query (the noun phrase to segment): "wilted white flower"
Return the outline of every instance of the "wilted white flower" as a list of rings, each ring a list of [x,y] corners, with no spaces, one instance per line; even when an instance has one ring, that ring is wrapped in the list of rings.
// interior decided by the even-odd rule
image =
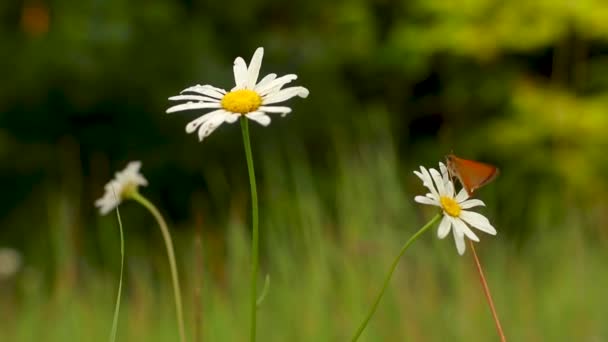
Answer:
[[[454,185],[450,178],[446,167],[443,163],[439,163],[441,173],[436,170],[431,168],[428,170],[421,166],[419,171],[413,171],[423,181],[423,185],[428,188],[430,192],[424,196],[415,196],[415,202],[436,206],[441,208],[443,212],[443,217],[438,228],[438,237],[442,239],[446,237],[451,230],[453,234],[457,249],[460,255],[464,254],[466,248],[464,238],[465,237],[477,242],[480,240],[469,227],[470,226],[477,229],[492,235],[496,235],[496,230],[490,223],[487,218],[480,214],[472,211],[464,210],[479,206],[486,206],[480,199],[470,199],[466,189],[461,189],[455,196],[455,190]]]
[[[14,249],[10,248],[0,248],[0,280],[2,279],[9,278],[15,274],[20,269],[22,262],[20,253]]]
[[[291,108],[282,106],[273,105],[288,100],[296,96],[307,98],[309,90],[301,86],[281,88],[298,77],[294,74],[290,74],[280,77],[273,73],[269,74],[258,81],[264,50],[260,47],[255,52],[248,67],[243,58],[236,57],[233,69],[236,86],[228,92],[222,89],[209,85],[198,85],[187,88],[177,96],[170,97],[169,100],[184,101],[188,102],[170,107],[166,112],[170,113],[187,110],[204,109],[213,109],[213,111],[201,116],[187,124],[185,132],[190,133],[198,131],[199,140],[202,140],[209,135],[224,122],[233,123],[239,119],[242,115],[264,126],[270,125],[271,119],[266,113],[278,113],[284,116],[291,112]]]
[[[103,196],[95,202],[95,206],[99,207],[100,212],[103,216],[115,208],[126,198],[132,193],[137,191],[138,187],[148,185],[147,181],[139,171],[141,167],[141,161],[131,161],[124,170],[116,173],[114,178],[105,185],[105,192]]]

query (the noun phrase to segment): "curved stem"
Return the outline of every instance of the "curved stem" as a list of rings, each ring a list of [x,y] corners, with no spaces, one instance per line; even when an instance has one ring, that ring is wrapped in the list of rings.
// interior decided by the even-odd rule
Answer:
[[[137,191],[130,194],[131,198],[138,202],[149,210],[152,215],[154,216],[158,223],[165,243],[170,267],[174,292],[176,311],[181,342],[186,342],[185,333],[181,294],[179,281],[177,267],[173,245],[170,233],[166,223],[164,219],[158,210],[153,204],[140,194]]]
[[[252,208],[252,227],[251,268],[250,311],[251,318],[250,335],[250,341],[256,341],[257,307],[257,287],[258,259],[259,240],[258,221],[258,211],[257,190],[255,177],[254,164],[252,154],[251,145],[248,126],[248,122],[245,116],[241,116],[240,121],[242,130],[242,134],[247,164],[251,194]]]
[[[431,227],[441,218],[441,214],[438,214],[434,217],[425,225],[408,240],[406,242],[402,247],[399,253],[394,260],[390,268],[388,273],[385,278],[383,286],[375,301],[368,314],[364,320],[359,327],[352,339],[353,342],[358,340],[364,330],[374,314],[386,290],[394,272],[398,264],[400,259],[405,252],[412,243],[421,235]]]
[[[110,337],[110,342],[116,341],[117,328],[118,324],[118,319],[120,307],[120,303],[122,290],[123,277],[124,269],[124,241],[123,228],[119,211],[118,207],[117,205],[116,212],[119,226],[120,238],[120,245],[121,261],[119,282],[117,296],[116,300],[114,313],[113,320]]]
[[[494,320],[499,337],[501,342],[506,342],[506,338],[503,331],[501,324],[496,311],[491,294],[489,287],[487,283],[479,260],[472,240],[469,240],[471,249],[473,253],[474,258],[477,270],[479,274],[483,289],[488,303]]]

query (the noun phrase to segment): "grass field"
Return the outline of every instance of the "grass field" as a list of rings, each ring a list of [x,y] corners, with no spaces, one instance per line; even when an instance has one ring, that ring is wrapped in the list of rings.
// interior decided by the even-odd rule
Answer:
[[[259,341],[348,341],[372,303],[389,266],[404,241],[432,216],[433,212],[415,205],[413,196],[424,191],[410,171],[397,163],[397,154],[391,143],[370,147],[360,147],[355,154],[341,150],[326,171],[314,169],[297,149],[277,150],[257,162],[263,178],[261,184],[261,288],[265,273],[270,276],[269,292],[259,310]],[[593,237],[593,223],[571,216],[559,225],[545,223],[541,217],[525,243],[517,243],[507,233],[514,228],[497,225],[498,236],[483,236],[478,248],[507,337],[512,341],[608,341],[608,274],[606,241]],[[118,228],[115,216],[100,217],[95,227],[77,227],[78,234],[97,234],[96,245],[69,243],[75,241],[69,214],[78,201],[55,197],[51,190],[43,201],[48,214],[49,236],[39,237],[41,250],[24,255],[24,267],[14,278],[0,282],[0,341],[108,341],[119,270]],[[470,251],[460,258],[451,239],[437,240],[435,228],[413,245],[403,258],[388,290],[361,341],[497,341],[493,322],[483,296]],[[186,227],[173,227],[185,300],[189,341],[244,341],[248,339],[249,261],[248,194],[245,187],[232,195],[215,218],[205,219],[201,210]],[[167,262],[158,229],[142,208],[132,203],[122,206],[126,236],[126,264],[125,287],[118,334],[118,341],[176,341],[178,337]],[[491,219],[502,209],[490,205],[482,212]],[[211,196],[219,196],[223,189],[210,187]],[[195,231],[201,231],[202,247],[198,247]],[[143,230],[147,239],[135,239]]]

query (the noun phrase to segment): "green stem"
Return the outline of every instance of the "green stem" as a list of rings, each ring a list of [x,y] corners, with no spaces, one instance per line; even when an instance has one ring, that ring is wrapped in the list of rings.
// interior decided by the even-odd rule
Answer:
[[[359,327],[352,339],[353,342],[358,340],[364,330],[374,314],[386,290],[394,272],[398,264],[400,259],[405,252],[412,243],[421,235],[437,222],[441,218],[441,214],[438,214],[434,217],[424,226],[409,239],[402,247],[399,253],[394,260],[385,279],[383,286],[374,303],[365,319]]]
[[[484,274],[481,264],[477,255],[473,241],[469,239],[471,249],[482,286],[496,326],[497,332],[499,336],[501,342],[506,342],[506,338],[496,311],[490,290],[486,280]]]
[[[186,342],[185,333],[181,294],[179,281],[177,267],[173,245],[170,233],[166,223],[164,219],[156,207],[142,195],[135,191],[129,195],[130,197],[148,209],[158,222],[165,244],[168,256],[170,267],[174,292],[176,310],[179,329],[180,339],[181,342]]]
[[[257,275],[259,266],[258,263],[259,236],[258,225],[258,211],[257,190],[255,177],[254,164],[252,155],[248,124],[246,117],[242,116],[240,120],[242,130],[242,134],[247,163],[250,187],[251,191],[252,209],[252,229],[251,268],[250,313],[251,317],[250,340],[252,342],[256,341],[257,307]]]
[[[116,212],[119,226],[120,238],[120,243],[121,263],[120,272],[119,283],[116,301],[111,332],[110,338],[110,342],[116,341],[117,328],[118,324],[118,319],[120,307],[120,303],[122,290],[123,277],[124,267],[124,241],[123,228],[119,211],[118,207],[117,205]]]

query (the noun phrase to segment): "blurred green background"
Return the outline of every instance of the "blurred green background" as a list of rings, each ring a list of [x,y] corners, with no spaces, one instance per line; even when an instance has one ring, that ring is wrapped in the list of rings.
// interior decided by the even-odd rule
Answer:
[[[232,88],[232,62],[237,55],[249,60],[258,45],[266,49],[261,73],[298,73],[297,83],[310,89],[309,99],[288,102],[295,111],[283,120],[276,116],[268,129],[252,123],[253,148],[258,173],[261,207],[262,274],[271,276],[270,292],[259,312],[259,338],[264,341],[347,341],[371,304],[391,260],[403,242],[434,213],[413,203],[413,196],[425,192],[411,171],[421,165],[432,167],[452,150],[461,157],[489,162],[501,167],[501,177],[477,193],[488,205],[482,211],[500,232],[497,237],[483,236],[478,248],[507,336],[513,341],[608,341],[608,211],[608,156],[608,6],[601,0],[558,1],[488,0],[410,1],[237,0],[233,1],[10,0],[0,3],[0,243],[21,255],[17,274],[0,275],[0,341],[105,341],[109,333],[119,269],[118,225],[114,216],[100,217],[93,206],[105,183],[131,160],[140,160],[150,185],[142,190],[166,214],[176,239],[191,341],[241,341],[247,339],[249,192],[239,127],[225,124],[202,143],[184,132],[185,124],[201,113],[165,114],[169,97],[196,83]],[[487,341],[497,339],[469,254],[459,257],[451,240],[439,241],[434,232],[426,235],[407,253],[362,341]],[[126,289],[118,339],[132,341],[175,341],[177,336],[167,264],[158,228],[144,209],[128,202],[121,209],[126,232]]]

